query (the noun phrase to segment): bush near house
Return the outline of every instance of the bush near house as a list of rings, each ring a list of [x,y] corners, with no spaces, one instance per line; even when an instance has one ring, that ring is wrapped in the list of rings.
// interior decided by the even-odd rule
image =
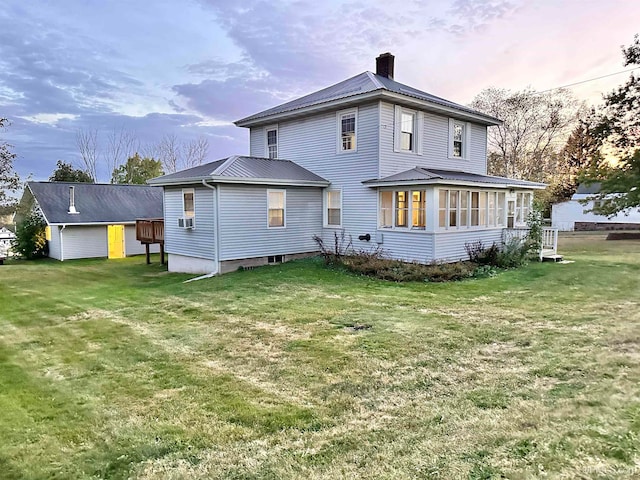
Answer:
[[[40,214],[34,212],[29,212],[16,226],[16,237],[13,243],[12,248],[14,252],[27,259],[33,259],[47,256],[47,248],[45,231],[46,227],[46,223]]]

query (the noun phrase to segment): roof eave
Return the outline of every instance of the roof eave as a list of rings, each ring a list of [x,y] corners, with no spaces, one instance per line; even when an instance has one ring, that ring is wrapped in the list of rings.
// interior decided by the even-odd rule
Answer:
[[[292,109],[277,113],[256,117],[260,113],[235,121],[234,124],[239,127],[249,127],[271,123],[281,120],[305,115],[310,113],[314,113],[330,109],[336,106],[347,106],[369,100],[378,98],[382,90],[374,90],[372,91],[353,95],[310,105]]]
[[[263,185],[299,186],[320,187],[325,187],[330,185],[330,181],[322,180],[317,181],[307,180],[275,179],[269,178],[236,177],[215,176],[211,176],[207,178],[215,183],[236,184]]]
[[[162,180],[162,176],[155,179],[148,180],[147,183],[152,186],[169,186],[187,184],[201,183],[203,179],[204,180],[210,179],[210,176],[201,176],[197,177],[192,177],[178,178],[167,180]]]
[[[435,102],[421,99],[410,95],[392,92],[382,88],[361,94],[356,94],[337,99],[292,109],[283,112],[256,117],[253,115],[237,121],[233,123],[239,127],[251,127],[261,125],[331,109],[338,106],[343,107],[364,102],[368,100],[385,99],[434,112],[444,114],[490,126],[502,125],[502,120],[478,112],[474,113],[469,111],[439,104]]]
[[[391,187],[400,186],[423,185],[450,185],[476,187],[503,189],[511,189],[538,190],[545,189],[547,185],[545,184],[532,183],[528,185],[513,184],[508,182],[502,183],[478,182],[458,180],[436,179],[415,179],[413,180],[383,181],[370,180],[362,182],[365,186],[372,187]]]

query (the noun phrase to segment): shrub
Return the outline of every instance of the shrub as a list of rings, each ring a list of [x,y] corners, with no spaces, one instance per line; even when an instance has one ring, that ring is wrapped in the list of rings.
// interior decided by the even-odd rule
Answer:
[[[500,248],[494,243],[491,247],[485,248],[481,240],[477,240],[477,241],[465,244],[465,249],[471,262],[481,265],[496,265],[499,252],[500,252]]]
[[[46,223],[40,214],[32,212],[25,216],[23,220],[16,225],[16,238],[14,239],[12,247],[14,252],[28,259],[43,257],[47,255],[47,247],[45,233]]]
[[[522,266],[527,263],[529,256],[531,245],[527,240],[523,240],[519,238],[511,238],[503,244],[502,248],[498,252],[493,266],[500,268],[516,268]]]

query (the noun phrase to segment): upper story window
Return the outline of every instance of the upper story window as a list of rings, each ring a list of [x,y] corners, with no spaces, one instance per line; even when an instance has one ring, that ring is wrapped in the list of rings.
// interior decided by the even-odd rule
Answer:
[[[285,227],[286,192],[285,190],[267,190],[268,206],[268,228],[274,228]]]
[[[449,158],[468,159],[469,127],[468,123],[453,119],[449,119]]]
[[[183,208],[183,218],[193,218],[195,215],[195,194],[193,188],[192,188],[182,190]]]
[[[266,133],[266,142],[267,158],[278,158],[278,131],[277,127],[268,127],[265,129]]]
[[[421,112],[404,108],[400,106],[395,106],[395,127],[394,136],[395,134],[394,150],[400,152],[408,152],[421,154],[422,115]]]
[[[357,108],[343,111],[337,113],[337,125],[339,134],[338,143],[338,152],[343,152],[356,151],[357,145],[356,133],[357,129]]]
[[[342,223],[341,220],[342,205],[341,192],[340,190],[327,190],[325,197],[325,226],[334,227],[340,227]]]

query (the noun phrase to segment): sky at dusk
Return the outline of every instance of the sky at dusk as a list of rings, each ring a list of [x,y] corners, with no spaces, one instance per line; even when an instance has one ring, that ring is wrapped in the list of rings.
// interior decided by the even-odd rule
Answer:
[[[465,105],[480,91],[489,86],[518,90],[530,87],[540,91],[625,70],[620,47],[632,43],[634,33],[640,33],[640,3],[636,0],[530,0],[448,0],[321,1],[119,0],[100,1],[82,0],[4,0],[0,8],[0,117],[9,117],[12,126],[0,133],[0,140],[9,142],[18,156],[14,166],[20,175],[46,181],[59,159],[79,165],[76,132],[97,129],[101,148],[109,131],[124,129],[135,134],[142,144],[155,142],[168,133],[186,141],[204,136],[209,140],[209,161],[248,151],[248,130],[233,126],[233,121],[371,69],[375,71],[375,56],[388,51],[395,55],[395,80]],[[602,94],[625,82],[628,72],[570,88],[578,98],[597,105]],[[99,180],[109,181],[105,170]]]

